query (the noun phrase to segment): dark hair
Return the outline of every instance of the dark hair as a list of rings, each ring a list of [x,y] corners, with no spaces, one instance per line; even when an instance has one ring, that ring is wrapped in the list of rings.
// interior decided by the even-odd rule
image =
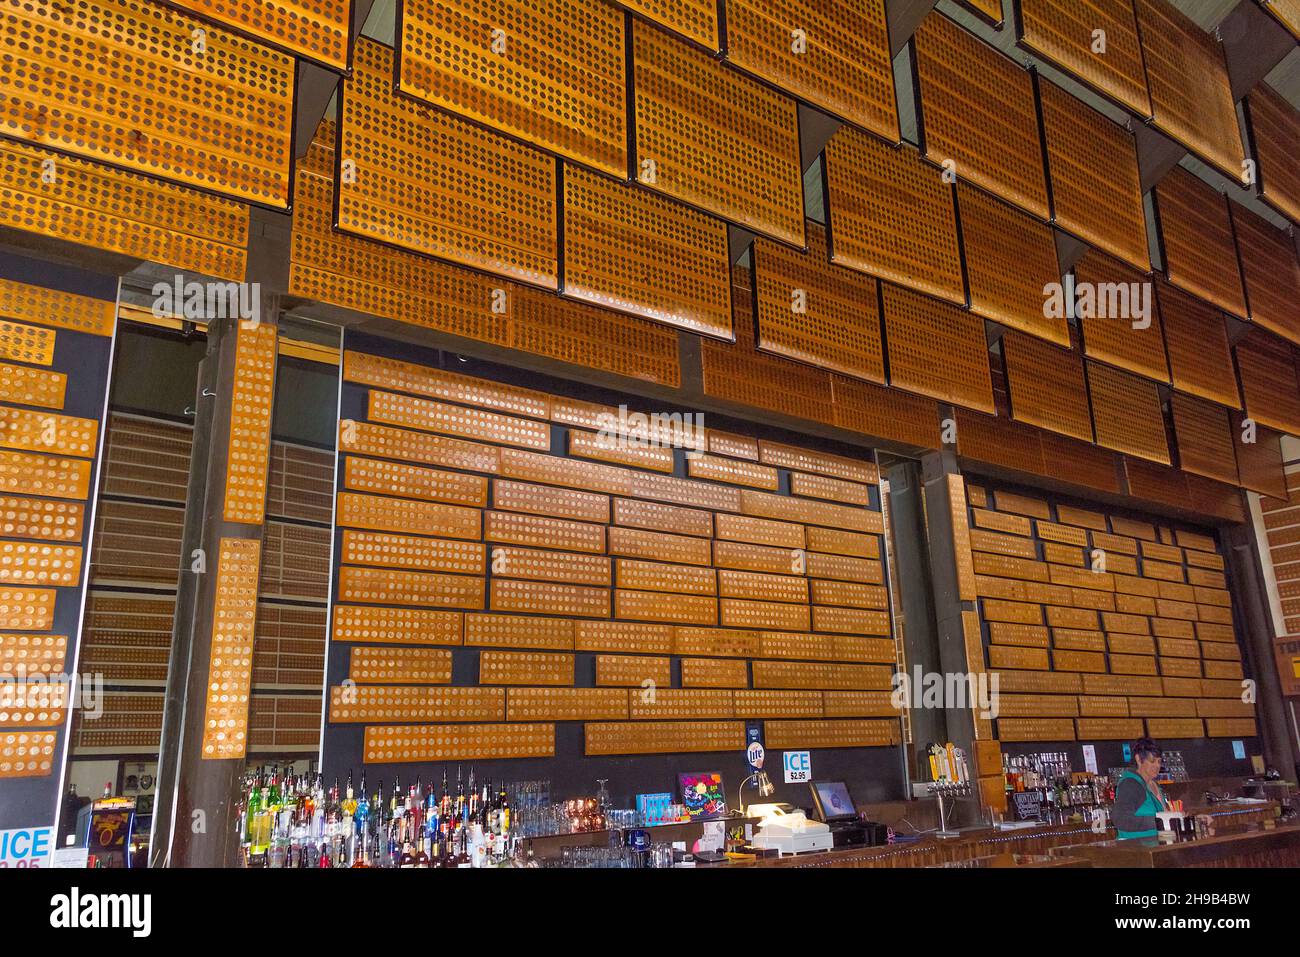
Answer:
[[[1162,757],[1163,753],[1161,748],[1155,741],[1148,737],[1143,737],[1134,742],[1132,746],[1132,751],[1135,762],[1152,757]]]

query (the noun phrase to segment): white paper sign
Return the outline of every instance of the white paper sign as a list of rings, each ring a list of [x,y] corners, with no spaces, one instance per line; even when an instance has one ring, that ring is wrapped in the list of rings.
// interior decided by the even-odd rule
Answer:
[[[1086,771],[1093,774],[1098,774],[1098,769],[1095,745],[1086,744],[1082,746]]]
[[[783,751],[784,783],[805,783],[811,781],[811,766],[810,751]]]

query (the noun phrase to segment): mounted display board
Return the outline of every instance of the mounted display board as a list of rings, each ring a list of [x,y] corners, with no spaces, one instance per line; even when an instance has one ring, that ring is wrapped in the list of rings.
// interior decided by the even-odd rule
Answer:
[[[731,0],[726,5],[726,57],[729,62],[805,102],[894,143],[899,141],[899,125],[895,101],[894,78],[884,0]]]
[[[350,67],[352,0],[213,0],[169,0],[172,4],[183,8],[199,17],[210,20],[341,73]]]
[[[558,169],[554,158],[460,119],[424,108],[392,91],[393,50],[364,38],[357,43],[354,72],[341,85],[335,179],[335,224],[338,229],[494,274],[551,289],[557,288]]]
[[[1030,72],[942,14],[932,11],[922,22],[913,39],[920,100],[923,151],[936,164],[950,164],[956,176],[996,194],[1045,222],[1050,214],[1039,133],[1035,78]]]
[[[1144,733],[1179,740],[1256,734],[1254,704],[1242,702],[1242,654],[1235,635],[1224,562],[1211,535],[1090,505],[1083,509],[1066,501],[984,484],[967,477],[967,492],[984,653],[1000,677],[1000,715],[995,721],[999,741],[1133,740]],[[1240,721],[1230,734],[1221,718]],[[994,534],[976,535],[981,528],[998,530]]]
[[[873,701],[838,700],[828,713],[822,695],[838,690],[888,690],[897,659],[888,610],[877,471],[872,461],[753,437],[715,446],[693,418],[644,419],[622,408],[439,369],[435,353],[348,333],[344,351],[332,637],[326,657],[330,696],[323,755],[326,768],[394,763],[403,777],[425,761],[473,761],[477,774],[511,773],[498,760],[553,756],[572,767],[604,768],[596,757],[702,751],[743,752],[743,715],[755,712],[749,690],[811,692],[787,703],[774,695],[762,713],[765,719],[818,719],[815,725],[782,727],[789,744],[835,750],[897,744],[900,726]],[[633,454],[666,451],[671,474]],[[344,678],[365,685],[365,695],[349,696]],[[400,627],[406,616],[419,616],[419,630]],[[414,568],[403,556],[423,555]]]
[[[1145,217],[1134,135],[1051,82],[1040,81],[1039,88],[1050,181],[1053,221],[1061,228],[1144,271],[1150,268]]]
[[[633,56],[635,177],[641,184],[741,226],[802,249],[805,245],[801,156],[796,103],[758,82],[726,68],[702,52],[646,24],[633,23]]]
[[[11,374],[59,381],[59,412],[54,412],[31,391],[11,391],[0,400],[0,491],[17,521],[9,521],[0,544],[0,660],[7,661],[3,734],[0,738],[0,829],[52,824],[63,796],[62,781],[72,710],[102,690],[79,675],[79,649],[90,543],[105,407],[116,323],[116,278],[7,256],[0,258],[0,316],[8,332],[0,349]],[[35,647],[39,655],[15,654],[21,646]]]
[[[1134,0],[1141,40],[1154,125],[1232,180],[1240,181],[1244,173],[1245,154],[1222,43],[1167,0]]]
[[[396,82],[398,91],[582,164],[624,179],[627,174],[627,93],[624,32],[626,16],[603,0],[496,0],[488,5],[462,0],[405,0],[398,5]]]
[[[4,8],[11,30],[23,36],[24,55],[13,58],[0,78],[0,130],[4,135],[231,197],[280,209],[290,206],[295,70],[293,58],[148,0],[85,0],[73,6],[5,0]],[[202,38],[202,55],[195,55],[196,30]]]
[[[964,306],[966,299],[953,189],[909,146],[890,147],[850,127],[842,127],[828,141],[824,155],[831,261]]]
[[[1018,39],[1022,46],[1074,76],[1120,105],[1144,117],[1151,117],[1151,106],[1133,0],[1091,0],[1086,5],[1072,0],[1019,0]],[[1104,53],[1097,52],[1098,30],[1104,34]]]

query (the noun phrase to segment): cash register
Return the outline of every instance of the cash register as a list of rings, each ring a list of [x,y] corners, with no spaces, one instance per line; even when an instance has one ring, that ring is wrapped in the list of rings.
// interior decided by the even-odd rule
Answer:
[[[846,784],[841,781],[810,782],[816,818],[828,826],[834,847],[871,846],[884,843],[882,826],[874,823],[864,823],[860,818]]]

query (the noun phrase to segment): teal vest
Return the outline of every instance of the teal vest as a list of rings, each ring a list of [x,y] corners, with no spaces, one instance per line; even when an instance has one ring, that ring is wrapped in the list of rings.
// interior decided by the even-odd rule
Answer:
[[[1134,814],[1137,816],[1154,818],[1156,814],[1164,809],[1159,800],[1151,793],[1144,779],[1132,770],[1127,770],[1121,775],[1120,782],[1126,778],[1131,778],[1141,783],[1146,794],[1145,799]],[[1117,837],[1121,840],[1157,837],[1157,830],[1153,828],[1141,831],[1126,831],[1117,828]]]

